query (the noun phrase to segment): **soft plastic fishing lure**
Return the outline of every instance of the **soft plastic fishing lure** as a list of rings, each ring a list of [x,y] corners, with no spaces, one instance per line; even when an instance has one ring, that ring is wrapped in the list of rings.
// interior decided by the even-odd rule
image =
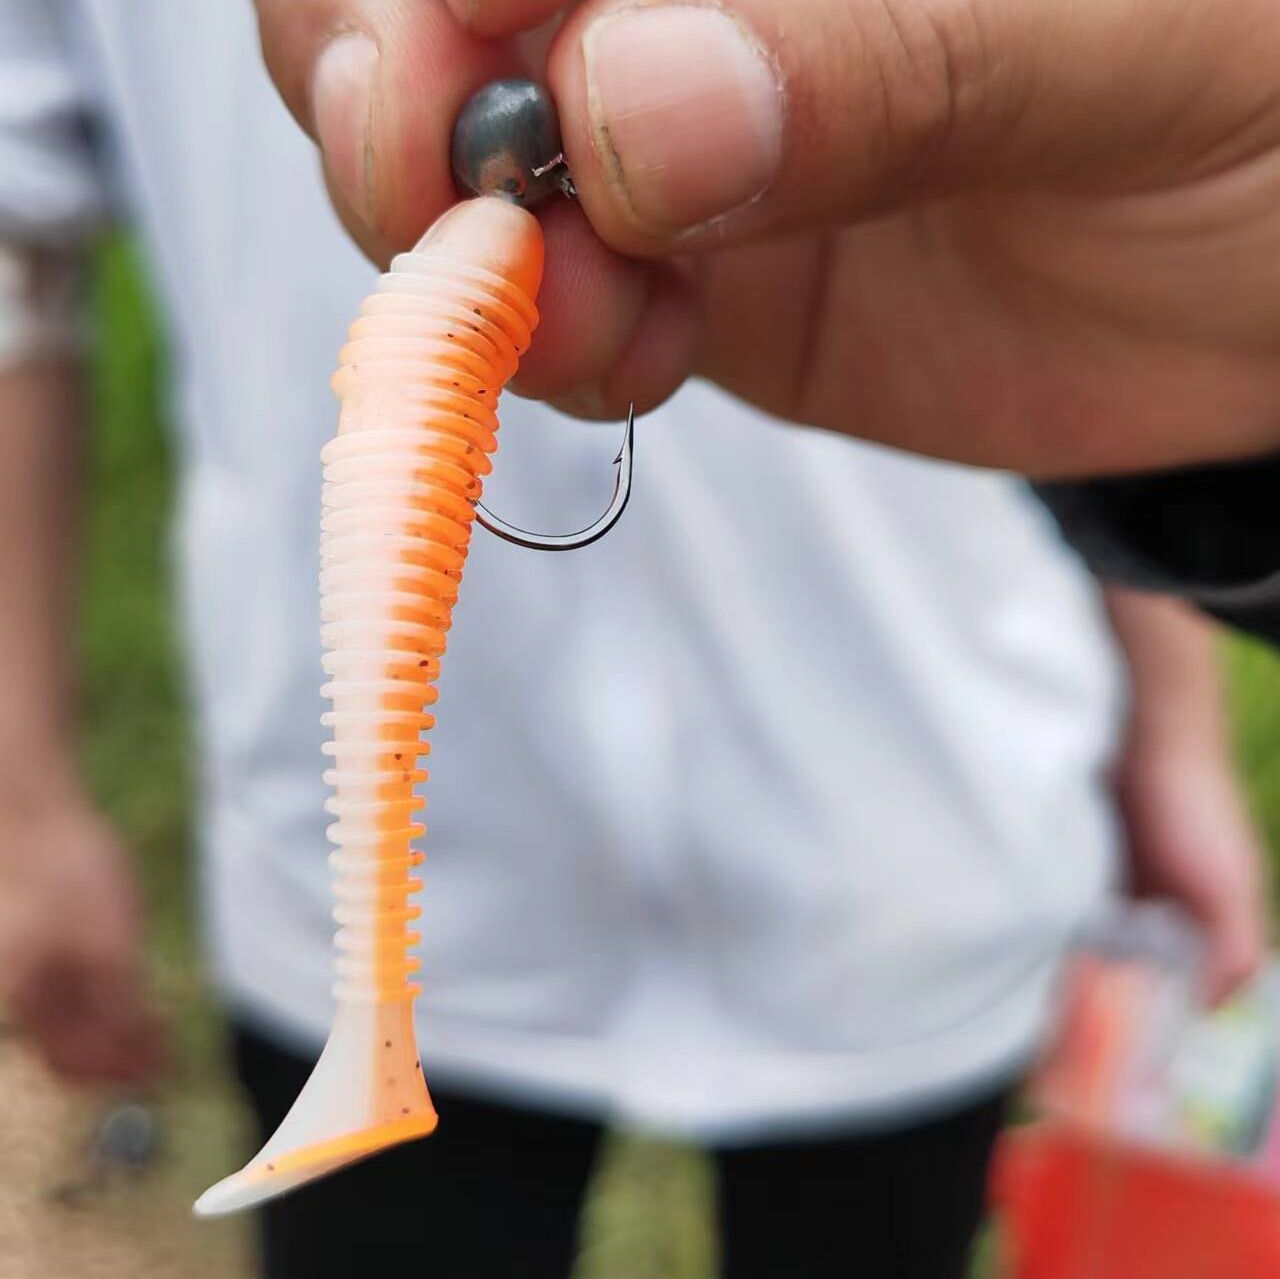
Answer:
[[[324,449],[321,595],[329,742],[334,884],[336,902],[335,1017],[326,1047],[303,1091],[273,1137],[245,1168],[209,1189],[194,1206],[201,1216],[232,1211],[268,1199],[389,1146],[431,1133],[437,1120],[420,1065],[412,1014],[416,905],[420,798],[414,788],[428,776],[419,766],[446,637],[475,519],[511,540],[552,550],[584,545],[616,523],[629,492],[631,424],[614,501],[604,518],[580,534],[545,538],[513,528],[477,506],[496,440],[496,400],[530,343],[543,264],[543,238],[537,220],[516,202],[482,196],[453,207],[411,252],[396,258],[352,326],[332,384],[341,402],[338,434]],[[522,145],[545,146],[546,97],[530,85],[493,85],[480,103],[525,103],[484,142],[488,177],[472,187],[522,197],[521,174],[547,165],[509,164],[513,120]]]

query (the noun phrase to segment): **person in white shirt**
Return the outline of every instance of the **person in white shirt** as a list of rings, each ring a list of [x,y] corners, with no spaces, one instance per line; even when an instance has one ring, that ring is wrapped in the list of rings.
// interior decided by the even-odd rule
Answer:
[[[717,1154],[726,1276],[878,1274],[959,1275],[1003,1098],[1034,1051],[1064,945],[1135,856],[1130,879],[1183,901],[1208,930],[1211,991],[1226,992],[1257,965],[1263,934],[1255,843],[1229,772],[1208,630],[1172,603],[1113,595],[1116,645],[1097,591],[1019,483],[780,426],[708,385],[695,383],[641,421],[633,508],[606,541],[573,556],[535,556],[477,534],[444,670],[432,758],[420,1037],[443,1120],[439,1134],[267,1208],[263,1260],[270,1279],[355,1274],[360,1247],[417,1250],[437,1275],[564,1275],[600,1124],[616,1121],[699,1140]],[[178,561],[203,764],[199,830],[208,964],[232,1020],[241,1075],[263,1128],[273,1128],[322,1040],[331,1008],[317,595],[318,451],[334,425],[327,376],[371,271],[331,215],[313,151],[276,98],[259,60],[248,7],[145,0],[0,1],[0,358],[0,679],[0,998],[57,1067],[83,1077],[141,1077],[153,1068],[155,1035],[136,984],[134,918],[116,840],[94,813],[76,773],[66,599],[79,409],[71,370],[77,333],[55,286],[114,202],[144,241],[172,345],[179,464]],[[597,506],[617,437],[508,396],[498,463],[485,500],[527,526],[568,526]]]

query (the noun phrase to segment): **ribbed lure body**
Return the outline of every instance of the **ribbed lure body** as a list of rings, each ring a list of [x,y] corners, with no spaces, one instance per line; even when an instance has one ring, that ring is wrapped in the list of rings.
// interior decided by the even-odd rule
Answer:
[[[411,253],[398,256],[352,325],[333,384],[341,404],[338,434],[324,449],[321,592],[327,711],[332,856],[336,905],[335,1020],[321,1060],[276,1134],[245,1168],[207,1191],[195,1205],[201,1215],[231,1211],[267,1199],[397,1143],[430,1133],[437,1120],[422,1076],[413,1026],[415,907],[419,797],[431,703],[482,485],[496,442],[498,396],[529,344],[542,268],[542,233],[530,213],[495,198],[468,201],[447,213]]]

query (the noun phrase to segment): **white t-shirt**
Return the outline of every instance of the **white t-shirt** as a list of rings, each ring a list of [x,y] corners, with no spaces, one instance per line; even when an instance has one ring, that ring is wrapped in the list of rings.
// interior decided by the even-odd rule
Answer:
[[[443,672],[429,783],[421,1040],[429,1075],[720,1140],[925,1106],[986,1084],[1025,1056],[1039,1031],[1060,946],[1110,881],[1116,836],[1103,776],[1119,722],[1121,686],[1093,587],[1020,484],[776,424],[701,384],[640,422],[633,506],[618,529],[590,551],[542,557],[477,533]],[[62,43],[30,0],[0,0],[0,236],[83,223],[95,197],[70,111],[87,95],[108,125],[117,175],[147,246],[172,339],[181,479],[177,542],[203,761],[203,896],[212,973],[230,1003],[300,1044],[319,1045],[331,1011],[317,589],[320,447],[335,429],[328,379],[344,330],[373,278],[328,211],[313,150],[279,103],[260,64],[249,4],[158,0],[68,0]],[[562,529],[590,519],[608,494],[618,429],[583,426],[508,396],[489,503],[516,523]],[[13,89],[15,59],[47,88],[43,98]]]

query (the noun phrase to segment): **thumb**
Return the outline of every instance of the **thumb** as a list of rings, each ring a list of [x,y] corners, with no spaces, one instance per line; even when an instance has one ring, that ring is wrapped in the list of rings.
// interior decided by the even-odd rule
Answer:
[[[1270,95],[1257,53],[1260,42],[1275,52],[1280,44],[1280,11],[1268,0],[1246,0],[1230,6],[1190,6],[1182,0],[1085,0],[1067,5],[1056,0],[590,0],[565,23],[553,50],[550,71],[575,180],[595,229],[617,248],[641,253],[833,224],[968,186],[1005,180],[1138,185],[1196,158],[1212,164],[1215,148],[1256,119]]]

